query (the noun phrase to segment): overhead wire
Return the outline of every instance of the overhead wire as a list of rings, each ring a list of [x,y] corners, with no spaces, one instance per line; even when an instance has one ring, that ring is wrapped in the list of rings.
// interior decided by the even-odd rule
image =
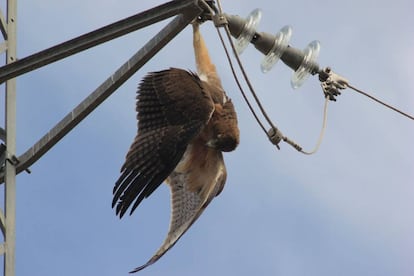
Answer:
[[[239,90],[240,90],[243,97],[255,119],[264,132],[267,133],[267,131],[263,124],[260,120],[253,107],[247,97],[245,92],[240,83],[239,79],[236,77],[235,78],[236,83],[238,86]],[[234,67],[233,63],[231,61],[230,55],[228,51],[227,47],[223,47],[228,60],[229,60],[229,64],[233,75],[236,76],[236,73]],[[225,45],[223,37],[218,28],[216,28],[218,34],[222,44]]]
[[[216,27],[216,30],[220,39],[221,43],[223,47],[233,75],[237,85],[249,109],[257,122],[261,128],[266,134],[268,132],[267,131],[263,124],[260,120],[254,109],[247,96],[238,78],[232,61],[231,60],[230,54],[227,48],[222,35],[218,27]],[[214,10],[208,5],[203,1],[200,3],[203,3],[205,7],[209,10],[212,15],[214,14]],[[220,14],[222,14],[222,11],[220,3],[218,3]]]
[[[235,48],[234,44],[231,38],[230,32],[227,25],[225,23],[224,27],[226,34],[233,51],[234,56],[235,56],[238,63],[239,67],[250,90],[262,114],[271,127],[274,132],[274,141],[264,126],[264,125],[260,120],[242,87],[235,71],[234,66],[232,61],[228,50],[218,26],[216,26],[216,29],[223,47],[235,80],[244,99],[254,117],[261,128],[265,134],[279,150],[281,148],[278,144],[281,140],[290,142],[295,147],[300,148],[298,145],[281,134],[281,133],[278,129],[273,123],[270,118],[267,114],[254,90],[253,86],[249,80]],[[223,14],[220,0],[217,1],[219,14]]]
[[[366,92],[363,91],[349,84],[347,84],[347,87],[369,98],[394,111],[412,120],[414,120],[414,117],[392,106],[372,96]]]
[[[241,72],[248,86],[250,91],[258,106],[262,114],[266,120],[272,128],[276,128],[272,121],[268,115],[255,92],[253,87],[242,64],[238,54],[237,53],[233,40],[231,39],[231,35],[229,29],[227,25],[225,25],[224,28],[228,39]],[[219,11],[221,15],[222,13],[222,9],[220,4],[220,0],[217,1],[219,7]],[[221,36],[221,32],[220,34],[218,27],[217,29],[218,31],[220,36]],[[225,44],[223,44],[223,47],[225,47]]]
[[[307,155],[311,155],[315,153],[319,150],[319,148],[322,143],[325,132],[327,126],[328,108],[329,98],[325,96],[325,100],[323,112],[323,120],[321,129],[319,137],[317,142],[313,150],[308,152],[303,150],[301,150],[301,152]]]

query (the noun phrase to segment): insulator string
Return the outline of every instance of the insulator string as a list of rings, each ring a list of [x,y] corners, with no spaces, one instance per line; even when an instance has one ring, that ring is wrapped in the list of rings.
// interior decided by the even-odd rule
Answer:
[[[280,149],[278,142],[282,140],[292,146],[301,153],[309,155],[316,153],[319,148],[323,138],[326,127],[327,118],[327,114],[328,98],[326,98],[324,109],[324,115],[321,132],[317,143],[315,147],[312,151],[308,152],[303,150],[299,145],[287,137],[283,135],[273,123],[261,103],[250,81],[238,55],[231,37],[228,25],[223,25],[230,44],[244,78],[254,99],[262,114],[268,123],[271,127],[271,130],[275,131],[279,137],[272,139],[269,134],[266,130],[263,124],[258,117],[241,86],[236,73],[227,48],[218,26],[216,26],[217,32],[220,38],[222,45],[224,49],[232,71],[234,77],[243,97],[247,104],[251,112],[260,126],[267,136],[278,149]],[[217,0],[219,14],[223,14],[220,0]],[[276,143],[273,141],[278,141]]]

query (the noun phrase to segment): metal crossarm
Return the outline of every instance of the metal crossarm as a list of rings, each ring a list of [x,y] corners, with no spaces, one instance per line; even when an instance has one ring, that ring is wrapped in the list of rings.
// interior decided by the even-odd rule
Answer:
[[[103,30],[110,30],[113,34],[111,39],[118,37],[125,31],[125,24],[130,26],[132,17],[138,22],[134,28],[127,27],[132,31],[152,24],[178,14],[172,21],[137,52],[112,75],[107,79],[83,101],[68,114],[33,146],[18,158],[17,171],[18,173],[26,169],[37,160],[90,113],[151,58],[183,29],[195,18],[202,13],[203,9],[198,5],[198,1],[190,0],[185,1],[173,1],[152,9],[112,24],[35,54],[6,66],[0,67],[0,75],[6,76],[18,75],[34,69],[27,65],[27,60],[31,61],[36,55],[40,59],[39,63],[31,64],[37,68],[45,65],[44,61],[52,62],[75,53],[75,48],[78,53],[80,48],[87,49],[81,38],[89,41],[88,45],[97,45],[103,42],[103,37],[108,38],[108,35],[103,34],[95,36]],[[52,49],[57,49],[60,53],[59,55],[53,54]],[[0,173],[0,184],[4,179],[4,174]],[[7,74],[2,72],[3,68],[8,70]],[[122,31],[111,30],[119,27]],[[68,52],[62,52],[64,47]],[[161,12],[157,12],[159,8]],[[94,37],[93,41],[90,37]]]
[[[187,14],[196,9],[200,10],[197,0],[182,0],[180,1],[172,1],[151,9],[116,22],[103,27],[65,42],[39,52],[21,59],[13,63],[0,67],[0,84],[9,79],[18,76],[69,56],[121,36],[166,19],[178,14]]]
[[[94,91],[67,115],[45,135],[27,151],[18,158],[19,162],[16,167],[17,174],[26,169],[36,161],[62,138],[109,96],[151,58],[201,12],[196,10],[195,12],[178,16],[143,47],[125,63],[111,76],[106,80]],[[2,177],[0,174],[0,182]]]

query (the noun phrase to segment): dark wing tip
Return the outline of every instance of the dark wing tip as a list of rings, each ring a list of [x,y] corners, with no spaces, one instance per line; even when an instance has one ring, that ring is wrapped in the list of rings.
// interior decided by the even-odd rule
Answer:
[[[148,170],[139,170],[125,171],[116,184],[117,188],[113,190],[115,191],[112,203],[112,208],[116,207],[115,211],[116,215],[122,218],[131,206],[130,215],[131,215],[144,199],[148,197],[165,180],[170,172],[170,168],[158,170],[157,168],[164,168],[164,166],[155,164],[155,168]],[[149,172],[149,176],[146,176],[145,172]]]
[[[123,206],[122,202],[119,202],[116,207],[116,215],[119,216],[120,220],[122,218],[126,211],[125,207]]]
[[[143,265],[134,269],[128,273],[132,274],[138,272],[148,266],[146,263],[145,265]]]
[[[156,255],[154,256],[146,263],[145,264],[138,267],[129,272],[130,274],[138,272],[149,266],[153,264],[158,260],[160,256]]]

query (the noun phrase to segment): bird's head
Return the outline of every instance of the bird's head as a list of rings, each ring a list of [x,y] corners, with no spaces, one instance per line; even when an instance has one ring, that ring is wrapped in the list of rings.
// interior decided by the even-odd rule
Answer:
[[[211,134],[207,140],[207,146],[212,147],[218,150],[225,152],[233,151],[238,146],[240,133],[237,124],[237,116],[235,112],[234,107],[230,99],[226,98],[227,101],[222,105],[220,104],[215,104],[215,110],[212,116],[211,121]]]

